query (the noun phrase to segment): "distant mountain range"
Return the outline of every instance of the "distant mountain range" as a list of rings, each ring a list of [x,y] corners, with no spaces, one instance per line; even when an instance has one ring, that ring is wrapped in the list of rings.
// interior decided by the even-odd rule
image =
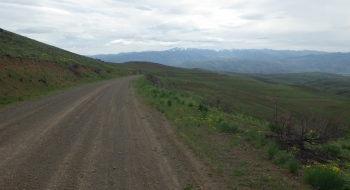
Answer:
[[[216,50],[190,48],[190,49],[175,48],[165,51],[153,51],[135,52],[114,54],[102,55],[95,55],[89,57],[109,62],[120,63],[134,61],[145,61],[158,63],[171,66],[175,66],[185,68],[195,68],[221,72],[256,73],[282,73],[305,72],[326,72],[346,75],[350,75],[350,53],[332,53],[317,51],[305,50],[301,51],[283,50],[259,49],[247,49],[243,50],[237,49],[216,51]]]

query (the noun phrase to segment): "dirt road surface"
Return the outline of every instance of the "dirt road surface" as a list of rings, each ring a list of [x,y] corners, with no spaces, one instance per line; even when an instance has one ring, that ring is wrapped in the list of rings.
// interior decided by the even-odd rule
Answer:
[[[75,88],[55,95],[0,111],[0,189],[182,189],[186,187],[194,189],[220,189],[219,185],[212,182],[204,165],[180,142],[176,138],[171,127],[167,122],[164,116],[143,104],[128,83],[138,76],[132,76],[124,78],[87,85]]]

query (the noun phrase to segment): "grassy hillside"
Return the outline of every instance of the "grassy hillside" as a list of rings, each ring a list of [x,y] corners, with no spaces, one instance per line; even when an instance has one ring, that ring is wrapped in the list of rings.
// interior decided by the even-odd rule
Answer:
[[[276,93],[279,100],[278,107],[281,112],[289,112],[297,115],[305,109],[309,109],[320,115],[324,115],[328,117],[337,117],[345,123],[350,123],[350,118],[347,111],[350,110],[350,100],[345,96],[340,96],[327,91],[330,90],[324,86],[318,90],[317,85],[323,85],[324,81],[319,79],[330,80],[335,81],[332,89],[339,85],[339,89],[345,88],[348,83],[347,77],[330,74],[323,76],[323,74],[311,73],[298,74],[264,75],[256,75],[242,74],[228,75],[212,73],[207,71],[182,69],[151,63],[146,64],[134,62],[123,64],[131,69],[140,69],[143,74],[153,73],[159,76],[169,89],[175,90],[188,96],[199,98],[203,103],[212,106],[216,105],[216,96],[221,96],[220,108],[229,113],[237,113],[256,118],[266,120],[270,119],[273,114],[274,108],[273,100]],[[302,85],[301,83],[313,84],[311,85]]]
[[[84,83],[114,78],[120,76],[128,75],[133,73],[129,70],[114,64],[106,63],[93,59],[82,56],[30,39],[5,30],[1,30],[0,35],[0,106],[17,101],[22,101],[38,95],[62,88]]]
[[[268,75],[264,74],[231,74],[234,76],[241,77],[249,79],[252,79],[266,83],[274,84],[279,85],[277,84],[293,85],[302,87],[306,88],[311,87],[325,92],[350,98],[350,76],[344,76],[335,74],[327,73],[293,73],[291,74],[272,74]]]
[[[326,121],[322,119],[340,118],[347,127],[350,121],[348,114],[350,107],[349,98],[333,94],[320,89],[308,86],[294,85],[305,80],[296,75],[282,75],[273,81],[266,81],[259,75],[223,75],[197,70],[189,70],[170,67],[149,63],[128,63],[123,65],[135,69],[140,69],[142,73],[152,74],[137,80],[134,84],[145,101],[165,115],[171,122],[176,132],[174,134],[190,148],[197,156],[203,160],[210,169],[208,175],[227,184],[227,189],[315,189],[309,185],[325,189],[341,189],[350,185],[350,144],[348,135],[339,136],[324,144],[312,144],[301,140],[305,138],[323,137],[314,124],[310,125],[305,131],[303,138],[298,137],[296,141],[291,141],[276,136],[276,127],[271,119],[274,112],[275,93],[278,99],[277,109],[280,113],[287,112],[297,115],[290,123],[293,127],[294,134],[301,130],[301,126],[305,121],[305,115],[301,115],[302,111],[307,108],[321,117],[317,117],[313,122]],[[318,78],[320,74],[311,73],[305,78],[312,79]],[[321,178],[326,179],[325,183],[316,180]],[[337,75],[328,78],[338,78]]]
[[[280,62],[272,60],[251,60],[247,59],[228,58],[224,59],[220,59],[205,61],[195,61],[197,60],[188,61],[184,62],[180,67],[185,68],[199,68],[211,71],[221,72],[226,71],[238,73],[284,73],[288,71]]]

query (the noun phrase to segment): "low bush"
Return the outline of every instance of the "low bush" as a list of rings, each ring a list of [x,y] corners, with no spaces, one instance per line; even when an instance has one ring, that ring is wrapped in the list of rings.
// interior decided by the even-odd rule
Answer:
[[[279,149],[278,150],[278,146],[274,141],[270,141],[267,146],[268,159],[271,160],[272,160],[278,151]]]
[[[328,154],[329,155],[333,157],[336,157],[340,155],[342,151],[341,150],[341,146],[336,143],[328,143],[330,144],[325,144],[322,146],[322,150]]]
[[[81,72],[79,70],[79,66],[75,65],[70,65],[66,67],[69,68],[67,69],[73,73],[73,74],[77,76],[81,76]]]
[[[288,164],[288,168],[290,172],[294,175],[295,175],[301,166],[302,166],[300,161],[296,159],[292,159]]]
[[[167,104],[170,108],[171,107],[172,103],[173,102],[169,99],[167,102]]]
[[[189,102],[188,105],[188,107],[192,108],[194,106],[192,102]]]
[[[238,131],[238,127],[234,126],[235,125],[230,124],[226,121],[222,121],[221,123],[220,121],[219,127],[220,131],[228,133],[237,133]]]
[[[98,74],[100,74],[102,71],[102,69],[98,67],[95,67],[93,71]]]
[[[244,132],[245,138],[245,139],[251,143],[255,148],[259,148],[265,143],[266,139],[264,135],[260,132],[258,130],[258,132],[251,130],[247,130]]]
[[[208,111],[208,107],[204,105],[201,103],[200,103],[198,107],[199,112],[200,111],[207,112]]]
[[[282,151],[280,151],[276,156],[276,160],[274,162],[279,165],[283,165],[287,162],[288,156],[288,154],[286,152]]]
[[[167,93],[163,91],[161,91],[160,96],[160,98],[164,98],[168,97]]]
[[[329,120],[325,117],[317,116],[310,111],[306,110],[301,113],[299,117],[296,117],[290,114],[277,114],[277,110],[274,115],[271,123],[269,126],[271,131],[275,134],[275,138],[289,145],[294,146],[300,149],[305,149],[305,145],[315,145],[313,146],[322,145],[328,143],[337,139],[341,136],[344,130],[344,126],[341,125],[338,120]]]
[[[332,190],[345,189],[345,187],[348,183],[344,177],[343,177],[338,168],[328,168],[320,166],[312,166],[305,170],[304,177],[304,182],[305,180],[308,184],[312,185],[321,190]]]

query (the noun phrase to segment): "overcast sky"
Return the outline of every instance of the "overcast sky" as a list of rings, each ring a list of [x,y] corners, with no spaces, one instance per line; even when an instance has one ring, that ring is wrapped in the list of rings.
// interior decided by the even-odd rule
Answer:
[[[0,0],[0,27],[5,29],[51,45],[84,55],[103,54],[112,54],[123,52],[153,50],[166,50],[174,47],[189,48],[232,49],[259,49],[263,48],[301,50],[307,49],[334,52],[350,52],[350,0],[231,0],[59,0]]]

